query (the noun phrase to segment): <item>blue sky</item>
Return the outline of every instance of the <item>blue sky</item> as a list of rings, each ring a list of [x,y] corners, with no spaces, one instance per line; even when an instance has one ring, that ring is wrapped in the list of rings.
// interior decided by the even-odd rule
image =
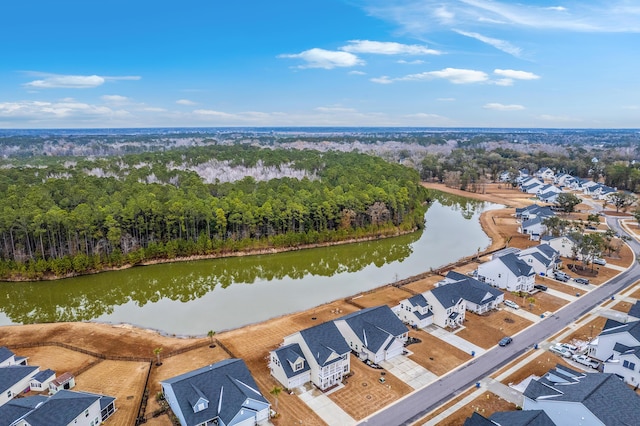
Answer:
[[[469,0],[272,0],[184,0],[180,1],[148,0],[6,0],[0,7],[0,128],[243,126],[379,126],[640,128],[640,3],[636,0],[507,1]]]

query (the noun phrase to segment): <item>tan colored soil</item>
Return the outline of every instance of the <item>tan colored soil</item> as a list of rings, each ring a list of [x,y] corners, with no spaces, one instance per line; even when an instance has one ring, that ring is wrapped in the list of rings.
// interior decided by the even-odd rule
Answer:
[[[452,370],[467,361],[471,359],[471,355],[422,330],[410,330],[409,336],[420,339],[421,343],[411,344],[407,349],[413,353],[408,357],[412,360],[438,376],[440,376]]]
[[[496,345],[502,337],[515,334],[532,324],[529,320],[525,319],[518,315],[505,310],[497,310],[487,314],[479,315],[467,311],[465,318],[464,329],[456,334],[460,337],[486,349]]]

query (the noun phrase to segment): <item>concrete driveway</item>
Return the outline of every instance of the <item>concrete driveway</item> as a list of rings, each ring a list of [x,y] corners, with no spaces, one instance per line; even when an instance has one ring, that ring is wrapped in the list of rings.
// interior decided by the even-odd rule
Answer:
[[[405,356],[401,355],[402,356],[397,356],[387,361],[382,361],[380,364],[386,371],[395,376],[414,389],[419,389],[436,380],[438,376],[421,366]]]

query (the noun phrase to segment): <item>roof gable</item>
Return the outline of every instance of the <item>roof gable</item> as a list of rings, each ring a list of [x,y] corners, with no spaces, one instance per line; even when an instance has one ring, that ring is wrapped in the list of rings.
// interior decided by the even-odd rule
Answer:
[[[323,366],[332,362],[337,359],[336,356],[332,356],[334,353],[339,356],[350,353],[350,349],[345,340],[333,321],[329,321],[301,331],[300,333],[311,354],[318,365]]]
[[[386,304],[381,306],[364,309],[344,316],[335,321],[343,320],[366,346],[370,350],[375,353],[391,338],[400,337],[407,332],[407,328]]]

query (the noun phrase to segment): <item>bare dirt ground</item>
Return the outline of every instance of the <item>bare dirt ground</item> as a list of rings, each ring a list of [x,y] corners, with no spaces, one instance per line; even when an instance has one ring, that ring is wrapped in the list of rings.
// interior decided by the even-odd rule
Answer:
[[[577,329],[572,332],[564,341],[570,341],[574,340],[583,341],[589,341],[600,333],[602,332],[605,323],[607,319],[603,317],[597,317],[588,323]]]
[[[565,359],[549,351],[545,351],[532,361],[524,368],[519,369],[500,381],[505,385],[518,384],[527,378],[533,375],[541,377],[558,364],[573,368]],[[491,377],[498,377],[502,372],[507,370],[519,362],[525,357],[529,356],[531,352],[526,352],[526,353],[513,362],[491,375]]]
[[[533,300],[529,300],[528,296],[523,302],[522,298],[511,295],[509,297],[505,297],[519,304],[521,308],[538,316],[548,312],[555,312],[570,302],[559,297],[555,297],[543,291],[537,291],[530,296]]]
[[[79,371],[97,360],[92,356],[53,346],[15,349],[20,345],[45,342],[59,342],[109,357],[139,357],[149,361],[143,363],[132,361],[100,361],[81,375],[82,382],[93,383],[93,391],[107,394],[113,385],[96,380],[92,374],[100,376],[107,367],[132,383],[124,382],[110,394],[119,396],[116,404],[121,411],[120,418],[135,416],[142,393],[138,379],[140,367],[153,361],[155,348],[162,348],[162,367],[152,367],[149,382],[149,396],[146,415],[159,408],[154,396],[160,389],[159,381],[212,363],[233,356],[244,359],[264,396],[274,403],[269,391],[278,385],[268,371],[268,352],[281,344],[286,335],[357,310],[356,306],[343,301],[337,301],[303,312],[286,316],[217,335],[218,347],[210,349],[208,338],[175,338],[125,325],[112,325],[92,323],[64,323],[1,327],[0,346],[7,346],[20,355],[30,357],[30,364],[53,369],[57,372]],[[452,190],[436,183],[425,186],[505,205],[512,208],[493,210],[482,215],[480,221],[484,230],[492,239],[492,250],[506,245],[523,248],[538,244],[518,233],[513,208],[533,204],[532,196],[497,184],[488,185],[484,195]],[[409,347],[413,354],[410,358],[439,376],[470,359],[470,355],[445,343],[423,331],[411,330],[410,335],[420,338],[423,342]],[[466,328],[458,335],[482,347],[492,347],[503,335],[515,333],[528,325],[527,321],[516,315],[501,310],[487,317],[472,318],[474,314],[469,313]],[[363,390],[352,386],[353,380],[349,378],[349,385],[339,392],[342,407],[358,419],[375,410],[406,393],[401,386],[392,384],[392,392],[362,401]],[[403,290],[388,286],[353,300],[360,306],[393,305],[414,293],[430,290],[443,277],[434,275],[405,285]],[[324,425],[323,421],[296,396],[282,392],[278,403],[280,416],[272,421],[277,425],[301,423],[308,425]],[[566,302],[539,292],[532,312],[556,310]],[[571,336],[583,340],[599,333],[606,320],[598,318],[576,331]],[[619,258],[605,258],[613,265],[629,265],[633,260],[633,253],[624,247]],[[576,290],[556,281],[537,278],[538,282],[572,295]],[[618,272],[612,269],[601,268],[597,277],[591,280],[598,285]],[[148,425],[169,426],[171,422],[167,416],[148,419]],[[472,262],[455,270],[464,273],[478,266]],[[585,220],[586,212],[570,216],[572,220]],[[355,380],[368,375],[356,367]],[[187,352],[169,356],[180,349]],[[589,206],[581,204],[580,209],[589,210]],[[449,424],[462,424],[454,418]],[[483,407],[487,413],[498,411]],[[632,296],[640,298],[640,289]],[[223,344],[230,353],[223,350]]]
[[[144,362],[116,361],[104,360],[89,369],[77,377],[75,390],[108,395],[116,398],[116,404],[117,410],[109,421],[110,424],[119,425],[134,425],[144,390],[149,364]]]
[[[469,312],[466,313],[464,325],[465,329],[457,333],[458,336],[482,348],[487,349],[497,344],[502,337],[512,335],[518,332],[532,324],[532,322],[506,310],[493,311],[486,315],[479,315]]]
[[[509,411],[515,411],[516,405],[507,401],[492,393],[487,391],[480,395],[465,406],[459,409],[446,418],[438,422],[438,426],[459,426],[464,424],[465,420],[471,416],[475,411],[487,418],[496,412]],[[473,392],[475,387],[461,394],[449,403],[443,406],[438,409],[414,424],[415,425],[421,425],[435,417],[453,405]]]
[[[408,336],[420,339],[420,343],[412,344],[406,348],[413,353],[408,357],[423,367],[435,374],[440,376],[452,370],[470,359],[471,355],[441,340],[422,330],[411,330]]]
[[[413,389],[409,386],[391,374],[384,374],[385,382],[381,384],[379,380],[383,370],[373,369],[362,362],[356,357],[351,354],[351,368],[352,376],[347,379],[348,388],[347,386],[329,395],[330,399],[356,420],[360,420],[385,406],[410,393]]]

